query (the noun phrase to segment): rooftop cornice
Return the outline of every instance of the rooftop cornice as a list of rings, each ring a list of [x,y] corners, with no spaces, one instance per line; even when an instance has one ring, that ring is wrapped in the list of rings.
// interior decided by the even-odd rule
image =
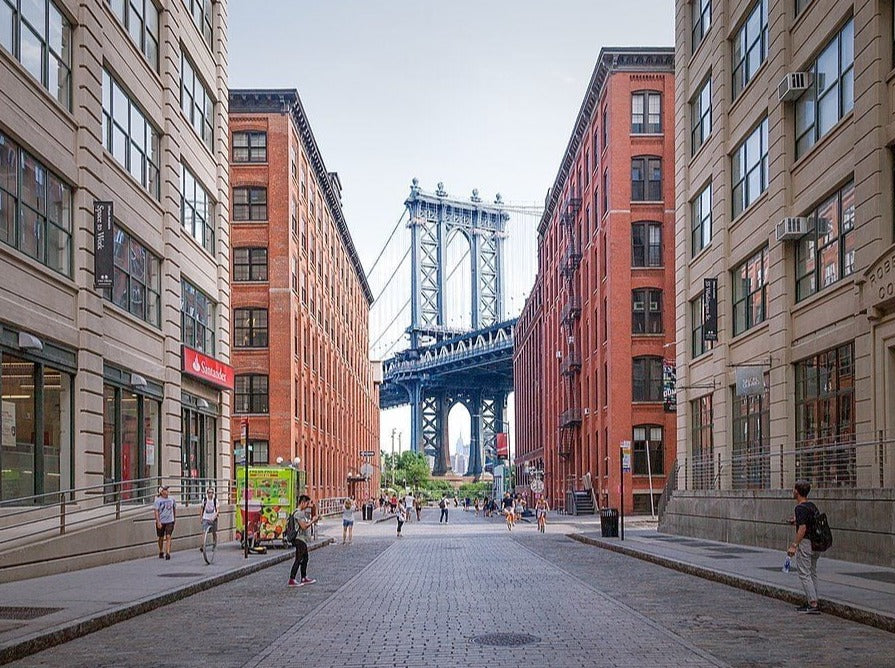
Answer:
[[[297,90],[293,89],[231,89],[229,95],[229,113],[233,114],[256,113],[265,113],[290,114],[314,168],[317,180],[323,190],[325,198],[335,218],[337,227],[344,243],[368,303],[372,305],[374,298],[345,220],[340,200],[333,187],[329,172],[326,167]]]
[[[587,89],[576,119],[572,133],[555,179],[545,202],[545,209],[537,230],[540,235],[544,234],[555,211],[562,189],[571,172],[572,165],[579,149],[584,133],[588,126],[605,87],[609,75],[621,72],[663,72],[674,73],[674,47],[606,47],[600,51]]]

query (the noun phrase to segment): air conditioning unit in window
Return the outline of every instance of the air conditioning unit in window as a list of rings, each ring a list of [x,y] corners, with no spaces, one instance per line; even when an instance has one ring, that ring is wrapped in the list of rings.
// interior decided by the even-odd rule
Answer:
[[[784,102],[794,101],[806,90],[811,86],[811,74],[807,72],[793,72],[785,75],[778,86],[778,97],[779,101]]]
[[[807,217],[785,217],[776,226],[776,241],[796,240],[799,239],[812,230],[811,229],[812,220]]]

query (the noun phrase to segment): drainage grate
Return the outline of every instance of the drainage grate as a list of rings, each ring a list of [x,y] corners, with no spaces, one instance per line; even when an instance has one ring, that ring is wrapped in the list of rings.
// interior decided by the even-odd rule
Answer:
[[[174,573],[168,573],[158,574],[158,577],[183,578],[200,577],[204,574],[200,573],[186,573],[176,572]]]
[[[11,620],[31,620],[60,611],[64,608],[51,607],[53,608],[41,607],[9,606],[0,606],[0,619]]]
[[[516,647],[539,642],[540,638],[529,634],[513,633],[494,633],[472,637],[471,641],[477,644],[490,646],[503,647]]]

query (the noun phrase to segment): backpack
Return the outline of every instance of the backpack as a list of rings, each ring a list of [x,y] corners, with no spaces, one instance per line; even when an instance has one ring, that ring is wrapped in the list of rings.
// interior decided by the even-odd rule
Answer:
[[[807,536],[811,542],[812,550],[816,552],[824,552],[833,544],[833,538],[826,514],[819,511],[815,512],[812,523],[807,532]]]
[[[297,538],[299,526],[294,514],[294,513],[289,516],[287,521],[284,536],[287,543],[294,543],[295,539]]]
[[[446,508],[446,504],[443,498],[439,503],[439,508],[443,510],[444,509]]]

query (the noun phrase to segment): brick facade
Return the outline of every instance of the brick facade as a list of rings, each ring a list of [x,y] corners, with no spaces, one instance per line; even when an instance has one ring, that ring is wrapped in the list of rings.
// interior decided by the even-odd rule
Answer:
[[[241,420],[248,419],[250,440],[268,441],[268,463],[275,464],[280,456],[286,464],[299,456],[308,481],[308,493],[316,499],[353,495],[361,497],[378,488],[378,470],[368,484],[360,479],[361,450],[378,450],[378,394],[368,357],[368,315],[372,297],[342,214],[338,175],[327,172],[295,90],[232,90],[230,96],[232,187],[266,187],[268,212],[258,220],[233,222],[233,250],[251,248],[267,250],[267,280],[233,280],[232,289],[234,316],[233,363],[237,377],[252,373],[268,379],[268,411],[258,405],[242,406],[235,402],[233,429],[239,435]],[[266,309],[268,340],[239,340],[245,333],[238,309]],[[238,133],[264,133],[266,152],[252,154],[249,162],[244,152],[237,156],[232,139]]]
[[[675,457],[674,414],[665,412],[661,398],[661,359],[674,359],[674,85],[672,49],[604,49],[600,55],[554,184],[548,193],[545,213],[539,228],[539,269],[534,288],[520,317],[514,361],[517,426],[517,481],[527,490],[526,463],[531,462],[544,471],[547,496],[553,506],[563,506],[565,491],[593,486],[599,504],[619,507],[620,442],[635,441],[636,427],[649,425],[650,444],[640,439],[643,446],[655,450],[650,466],[635,448],[633,473],[625,473],[625,510],[649,512],[650,468],[654,493],[658,496]],[[657,290],[659,309],[648,332],[634,333],[633,290]],[[634,363],[640,357],[658,361],[658,393],[634,400]],[[646,222],[653,223],[661,237],[646,268],[634,259],[633,232]],[[645,155],[642,174],[659,165],[660,177],[652,194],[648,180],[642,182],[644,197],[632,196],[634,160]],[[637,97],[644,102],[644,117],[634,119],[632,112]],[[651,102],[660,106],[653,108],[655,127],[647,127]]]

